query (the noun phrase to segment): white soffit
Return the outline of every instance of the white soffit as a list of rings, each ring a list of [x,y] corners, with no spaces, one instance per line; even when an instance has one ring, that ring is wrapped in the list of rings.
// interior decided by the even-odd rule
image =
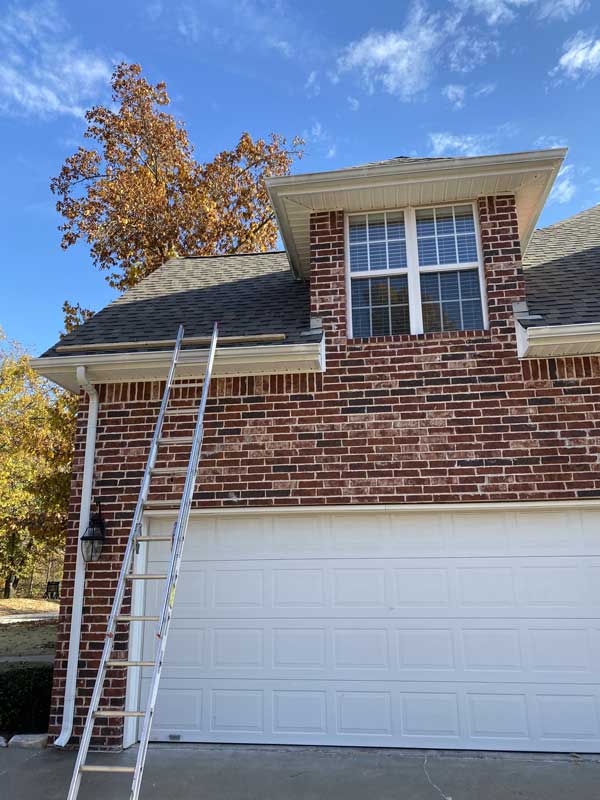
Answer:
[[[600,323],[592,323],[546,326],[536,326],[525,328],[517,322],[516,328],[517,334],[518,355],[522,358],[546,358],[566,356],[600,355]]]
[[[77,367],[85,366],[90,382],[94,384],[135,382],[162,380],[166,378],[172,355],[171,350],[165,351],[74,355],[36,358],[30,361],[35,371],[68,390],[77,393],[80,389],[76,375]],[[309,342],[300,344],[229,347],[217,350],[213,372],[214,377],[307,373],[325,372],[325,359],[324,338],[319,342]],[[175,379],[187,378],[202,381],[208,354],[208,349],[181,350]]]
[[[521,241],[524,252],[534,230],[537,220],[567,152],[564,147],[546,150],[489,156],[424,160],[407,159],[328,172],[268,178],[267,185],[282,236],[294,271],[308,277],[310,258],[309,223],[311,212],[341,210],[349,213],[474,200],[479,197],[508,193],[516,196]]]

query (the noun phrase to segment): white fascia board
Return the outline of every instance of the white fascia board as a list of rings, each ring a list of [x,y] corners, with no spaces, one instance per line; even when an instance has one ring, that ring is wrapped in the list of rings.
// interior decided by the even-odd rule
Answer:
[[[392,164],[373,164],[362,167],[286,176],[272,176],[265,180],[270,193],[283,188],[286,194],[299,194],[311,192],[316,189],[333,190],[355,184],[367,187],[374,179],[420,177],[424,180],[435,180],[441,174],[456,174],[468,176],[472,174],[495,174],[515,171],[515,167],[539,167],[545,162],[557,160],[562,162],[568,152],[567,148],[552,148],[550,149],[486,156],[443,159],[419,162],[400,162]]]
[[[600,323],[588,323],[564,325],[542,326],[534,326],[525,328],[517,322],[516,328],[517,334],[518,354],[520,358],[542,358],[583,355],[593,355],[600,354]]]
[[[38,373],[70,391],[77,392],[79,388],[76,377],[77,367],[85,366],[91,382],[95,384],[162,380],[166,377],[172,356],[172,351],[155,352],[134,352],[43,357],[30,360],[32,367]],[[325,372],[324,345],[323,338],[318,342],[294,344],[229,347],[217,350],[213,373],[215,377]],[[177,378],[202,378],[208,355],[208,349],[181,350],[176,373]]]

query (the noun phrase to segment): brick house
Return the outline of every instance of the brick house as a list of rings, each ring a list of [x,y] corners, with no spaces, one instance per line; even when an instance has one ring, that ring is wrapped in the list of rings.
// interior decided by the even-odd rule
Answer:
[[[533,230],[566,152],[554,150],[449,160],[400,158],[333,172],[270,179],[269,188],[286,251],[225,257],[173,259],[34,362],[39,372],[81,394],[50,730],[64,744],[81,732],[119,569],[178,324],[183,323],[189,340],[174,397],[183,410],[198,401],[208,336],[214,319],[220,319],[223,339],[216,358],[204,447],[153,732],[155,740],[598,752],[600,740],[600,206],[545,229]],[[156,482],[144,520],[147,532],[169,533],[184,478],[166,474]],[[149,677],[143,669],[112,669],[107,695],[116,707],[143,705]],[[92,497],[101,499],[108,537],[99,562],[83,565],[77,538],[86,529]],[[162,466],[186,465],[193,411],[167,420],[165,430],[179,441],[162,449]],[[95,729],[97,747],[130,746],[137,738],[136,721],[109,720]],[[152,651],[152,625],[119,636],[120,655],[140,658]],[[150,569],[165,563],[168,543],[144,544],[138,556]],[[135,589],[130,608],[152,614],[159,591]]]

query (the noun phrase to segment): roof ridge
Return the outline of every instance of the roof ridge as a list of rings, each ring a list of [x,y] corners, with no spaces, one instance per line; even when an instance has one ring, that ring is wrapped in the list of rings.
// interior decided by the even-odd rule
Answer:
[[[282,254],[288,254],[284,248],[279,250],[258,251],[249,253],[228,253],[208,255],[191,255],[173,256],[163,263],[163,265],[173,261],[197,259],[232,258],[238,258],[248,256],[260,256]]]

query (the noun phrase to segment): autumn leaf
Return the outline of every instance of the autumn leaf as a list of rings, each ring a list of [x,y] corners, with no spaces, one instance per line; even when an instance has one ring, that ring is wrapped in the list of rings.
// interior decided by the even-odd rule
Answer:
[[[302,140],[296,136],[288,147],[285,137],[273,133],[268,139],[253,140],[249,133],[243,133],[235,149],[222,151],[210,163],[197,162],[184,125],[165,110],[171,103],[164,82],[153,86],[143,77],[140,65],[120,63],[112,75],[112,107],[97,106],[87,111],[85,137],[95,144],[89,149],[82,147],[67,158],[58,176],[51,180],[51,191],[58,197],[56,208],[63,217],[61,246],[66,249],[81,240],[89,244],[92,260],[106,275],[109,285],[121,290],[132,286],[174,255],[207,255],[264,251],[276,246],[277,230],[265,183],[265,177],[288,174],[294,158],[301,157]]]

